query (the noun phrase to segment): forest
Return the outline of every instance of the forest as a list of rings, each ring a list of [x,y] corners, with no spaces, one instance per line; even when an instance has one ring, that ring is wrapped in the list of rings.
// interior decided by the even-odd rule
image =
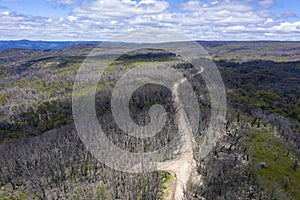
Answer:
[[[225,86],[227,103],[226,120],[222,129],[222,135],[215,146],[206,157],[200,159],[197,154],[211,118],[211,98],[204,79],[195,73],[195,67],[174,53],[159,49],[141,48],[137,51],[122,55],[107,67],[97,85],[95,100],[95,106],[98,120],[109,139],[118,147],[133,152],[151,152],[166,145],[175,138],[180,128],[176,116],[178,108],[171,90],[165,87],[154,84],[146,84],[135,91],[129,102],[130,116],[137,125],[144,126],[151,122],[149,112],[152,105],[161,104],[167,113],[167,120],[160,133],[148,139],[135,138],[123,132],[114,119],[111,107],[111,97],[117,82],[126,72],[143,65],[155,65],[168,66],[185,76],[196,94],[201,114],[199,121],[199,130],[193,135],[195,142],[193,149],[196,171],[195,179],[190,175],[188,184],[184,189],[184,199],[205,199],[210,200],[221,199],[278,199],[295,200],[300,199],[300,170],[299,166],[300,150],[300,42],[199,42],[211,57],[205,58],[214,62],[220,73]],[[36,49],[5,49],[0,51],[0,199],[105,199],[140,200],[171,199],[175,189],[176,176],[168,171],[159,170],[151,172],[133,173],[122,172],[111,168],[97,160],[83,143],[77,132],[72,113],[72,93],[76,75],[88,55],[99,44],[91,43],[83,43],[50,50]],[[110,55],[127,48],[121,45],[108,48],[101,47],[101,52]],[[82,91],[83,97],[87,91]]]

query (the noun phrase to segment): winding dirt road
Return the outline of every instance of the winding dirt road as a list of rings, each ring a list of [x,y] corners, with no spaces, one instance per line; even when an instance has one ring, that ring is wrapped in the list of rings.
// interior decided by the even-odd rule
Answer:
[[[181,149],[181,155],[179,159],[165,162],[157,163],[158,170],[169,172],[173,176],[175,180],[174,188],[172,188],[172,192],[165,200],[180,200],[184,199],[184,191],[185,191],[192,172],[196,172],[197,168],[196,166],[196,162],[193,157],[193,140],[192,131],[187,120],[186,114],[185,114],[182,103],[181,103],[179,98],[178,91],[179,85],[188,80],[184,78],[179,82],[175,84],[173,88],[173,92],[175,97],[174,101],[178,108],[175,118],[179,128],[179,132],[183,145]],[[198,74],[202,72],[202,70],[197,73]]]

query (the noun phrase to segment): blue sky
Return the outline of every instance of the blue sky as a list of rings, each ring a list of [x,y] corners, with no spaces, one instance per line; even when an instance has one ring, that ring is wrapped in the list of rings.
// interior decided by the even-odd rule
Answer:
[[[128,30],[132,30],[145,27],[166,29],[184,34],[190,38],[200,40],[300,40],[300,1],[296,0],[168,0],[142,0],[138,1],[130,0],[0,0],[0,40],[14,40],[19,39],[42,40],[104,40]]]

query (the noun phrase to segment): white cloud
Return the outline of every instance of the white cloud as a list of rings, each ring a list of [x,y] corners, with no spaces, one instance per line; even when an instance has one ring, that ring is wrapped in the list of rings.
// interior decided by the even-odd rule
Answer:
[[[275,31],[276,30],[286,32],[298,32],[300,35],[300,31],[298,27],[300,26],[300,21],[296,21],[298,22],[289,23],[291,22],[287,22],[279,23],[281,24],[273,27]]]
[[[273,6],[274,3],[273,0],[259,0],[258,5],[263,8],[271,8],[269,7]]]
[[[0,12],[3,16],[4,15],[8,16],[10,13],[9,11],[2,11],[4,12]]]
[[[164,11],[168,8],[168,4],[166,1],[146,0],[142,0],[139,2],[128,0],[122,0],[124,1],[116,0],[100,0],[92,2],[85,3],[80,7],[74,9],[72,15],[84,18],[97,19],[113,19],[111,18],[122,20],[122,18],[126,18],[133,17],[137,15],[151,14],[160,13]]]
[[[218,2],[219,1],[215,1],[208,3],[202,3],[198,0],[192,0],[181,4],[181,8],[184,10],[191,11],[200,11],[204,12],[215,11],[224,11],[237,12],[241,12],[252,11],[253,9],[250,3],[246,1],[246,2],[235,0],[227,2],[226,1],[222,1]]]
[[[48,0],[51,1],[56,2],[58,4],[65,5],[69,5],[73,4],[77,2],[77,0]]]
[[[77,20],[77,17],[75,17],[71,15],[67,17],[68,20],[72,22]]]
[[[269,23],[273,23],[275,21],[273,19],[269,18],[264,22],[265,24]]]
[[[12,12],[4,11],[0,12],[0,39],[20,39],[24,39],[55,40],[103,40],[128,30],[145,27],[150,28],[160,28],[172,31],[180,32],[192,39],[213,40],[226,40],[269,39],[289,39],[300,40],[300,22],[286,22],[281,18],[277,18],[266,9],[255,10],[251,0],[210,0],[203,3],[203,1],[193,0],[182,3],[176,11],[171,11],[169,3],[163,0],[143,0],[139,1],[129,0],[96,0],[89,2],[84,2],[78,7],[74,8],[72,12],[66,18],[46,18],[23,15]],[[267,5],[266,0],[263,4]]]
[[[191,0],[182,4],[182,9],[185,10],[196,10],[196,9],[201,7],[202,6],[204,5],[202,4],[201,3],[201,2],[197,0]]]

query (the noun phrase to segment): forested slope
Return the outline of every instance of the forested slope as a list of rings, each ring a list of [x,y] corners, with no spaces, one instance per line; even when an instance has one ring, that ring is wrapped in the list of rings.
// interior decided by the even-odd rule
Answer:
[[[50,51],[22,49],[11,49],[0,51],[0,110],[1,114],[0,125],[0,172],[0,199],[23,199],[36,197],[43,199],[157,199],[167,195],[165,183],[173,181],[167,174],[160,172],[137,174],[127,174],[108,168],[91,156],[78,137],[73,123],[71,98],[75,76],[81,64],[94,46],[88,45],[78,45]],[[226,88],[228,109],[222,137],[217,145],[207,157],[201,160],[197,159],[197,149],[194,150],[199,173],[203,179],[203,184],[192,181],[186,193],[187,199],[198,199],[202,197],[209,199],[300,199],[300,170],[298,165],[300,145],[300,62],[299,53],[300,43],[256,42],[200,42],[212,56],[221,73]],[[177,55],[157,49],[147,49],[139,53],[122,56],[110,66],[98,84],[96,98],[99,121],[111,139],[122,148],[135,152],[146,150],[150,151],[163,146],[175,136],[178,128],[172,116],[176,110],[173,105],[171,92],[165,88],[154,85],[147,85],[134,93],[130,103],[133,118],[137,124],[146,125],[149,121],[148,110],[153,103],[162,104],[169,114],[168,122],[162,133],[147,141],[144,147],[139,146],[139,140],[129,137],[117,128],[110,112],[110,103],[111,92],[117,80],[129,69],[147,63],[172,65],[172,67],[188,77],[193,73],[194,66],[181,60]],[[189,80],[199,98],[201,117],[199,134],[195,136],[196,142],[201,143],[201,134],[209,121],[210,113],[210,99],[204,80],[198,75]],[[110,54],[127,47],[116,47],[106,50]]]

